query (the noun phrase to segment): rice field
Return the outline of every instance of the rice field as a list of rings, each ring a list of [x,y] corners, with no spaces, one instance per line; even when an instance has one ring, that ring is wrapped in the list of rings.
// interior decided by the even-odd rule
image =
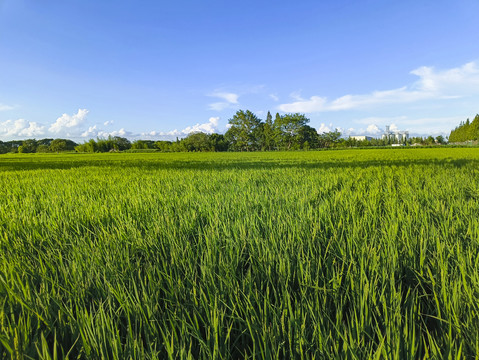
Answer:
[[[0,155],[0,359],[320,359],[339,358],[362,359],[478,359],[479,347],[479,149],[440,148],[436,149],[345,150],[317,152],[132,154],[22,154]]]

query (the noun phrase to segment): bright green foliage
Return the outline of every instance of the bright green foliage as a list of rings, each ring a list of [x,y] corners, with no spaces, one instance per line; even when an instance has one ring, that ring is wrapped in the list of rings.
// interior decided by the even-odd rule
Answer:
[[[471,140],[479,140],[479,114],[475,116],[474,120],[471,123],[468,118],[466,122],[461,122],[461,124],[453,130],[451,132],[449,138],[449,142],[463,142]]]
[[[116,136],[110,136],[105,139],[97,139],[97,141],[90,139],[89,141],[74,147],[77,152],[103,152],[122,151],[130,149],[132,146],[131,142],[127,139],[122,137]]]
[[[154,149],[155,147],[155,142],[151,140],[135,140],[131,145],[131,149],[138,150],[150,149]]]
[[[251,151],[260,149],[261,125],[261,121],[255,114],[248,110],[244,111],[240,109],[229,121],[230,127],[224,136],[230,144],[232,150],[237,151]]]
[[[274,129],[273,125],[272,116],[270,112],[268,110],[267,116],[265,122],[263,126],[263,133],[264,143],[263,150],[268,150],[268,151],[276,149],[275,148],[275,144]]]
[[[341,134],[337,128],[336,130],[320,134],[319,139],[320,147],[331,147],[338,142],[341,136]]]
[[[213,142],[210,139],[210,135],[202,132],[195,133],[189,134],[186,138],[182,140],[183,145],[186,151],[214,151],[215,149]],[[216,134],[219,138],[219,134]]]
[[[276,116],[274,126],[276,134],[277,143],[280,148],[285,150],[296,149],[300,149],[305,140],[304,140],[302,135],[305,133],[303,129],[310,120],[303,114],[295,113],[297,114],[286,114],[282,116]]]
[[[37,143],[35,139],[27,139],[22,142],[22,146],[21,144],[18,148],[18,152],[21,153],[31,153],[35,152],[37,147]]]
[[[50,150],[53,152],[58,152],[67,150],[67,143],[65,140],[61,139],[56,139],[52,141],[50,145]]]
[[[440,148],[424,149],[356,150],[306,152],[131,154],[1,155],[0,163],[0,358],[189,359],[323,359],[336,358],[369,359],[475,358],[479,352],[479,156],[476,149]]]

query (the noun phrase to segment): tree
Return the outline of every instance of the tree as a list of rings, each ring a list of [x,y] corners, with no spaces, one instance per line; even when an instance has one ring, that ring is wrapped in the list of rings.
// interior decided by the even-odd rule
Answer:
[[[341,132],[337,129],[334,131],[326,132],[319,135],[319,146],[322,147],[331,147],[338,143],[341,136]]]
[[[22,142],[21,146],[18,147],[18,152],[21,153],[32,153],[36,152],[37,144],[36,140],[34,139],[27,139]]]
[[[37,153],[46,153],[50,152],[50,148],[49,146],[44,144],[40,144],[40,146],[39,144],[36,150]]]
[[[259,141],[261,120],[249,110],[244,111],[240,109],[229,121],[230,127],[224,136],[230,144],[233,150],[248,151],[257,150]]]
[[[49,147],[50,151],[55,152],[65,151],[67,148],[67,144],[65,140],[60,139],[56,139],[52,141],[51,142]]]
[[[431,145],[435,144],[435,140],[434,137],[430,136],[428,136],[425,140],[426,145]]]
[[[269,150],[275,149],[274,148],[275,144],[274,137],[274,128],[271,113],[268,111],[265,123],[264,122],[263,127],[264,149]]]
[[[168,152],[172,151],[172,142],[170,141],[156,141],[154,144],[155,148],[162,152]]]
[[[274,128],[275,141],[278,147],[284,150],[290,150],[302,148],[304,142],[309,140],[304,137],[309,130],[305,127],[311,128],[307,124],[310,120],[303,114],[296,113],[294,114],[286,114],[282,116],[276,114],[273,128]]]
[[[37,144],[38,146],[43,145],[50,146],[51,142],[55,139],[51,138],[45,138],[43,139],[37,140]]]
[[[113,141],[113,145],[116,150],[122,151],[127,150],[131,148],[131,143],[127,138],[116,136],[115,135],[112,139]]]
[[[226,140],[225,141],[225,136],[221,134],[214,133],[208,136],[210,137],[210,142],[213,147],[214,151],[220,152],[229,150],[228,149],[228,144]]]
[[[211,143],[208,134],[201,132],[196,132],[194,133],[190,133],[187,137],[182,140],[182,142],[188,151],[214,151],[214,147]]]
[[[82,144],[78,144],[80,145],[75,146],[75,151],[80,152],[95,152],[99,151],[98,145],[97,144],[94,139],[90,139],[87,143],[86,141]]]
[[[303,125],[305,126],[302,126],[299,132],[299,137],[302,149],[307,150],[311,149],[315,149],[319,147],[319,136],[316,130],[312,127],[308,125]]]
[[[131,144],[129,140],[125,138],[117,136],[111,137],[113,136],[108,136],[108,138],[98,138],[95,144],[95,151],[102,152],[118,151],[122,151],[127,150],[131,148]],[[89,140],[91,141],[95,142],[94,140]]]
[[[149,147],[148,143],[146,141],[142,140],[136,140],[132,143],[131,148],[132,149],[138,150],[143,149],[148,149]]]
[[[479,115],[476,115],[472,122],[468,119],[464,122],[461,121],[459,125],[453,130],[451,132],[449,136],[449,142],[463,142],[471,140],[479,140]]]

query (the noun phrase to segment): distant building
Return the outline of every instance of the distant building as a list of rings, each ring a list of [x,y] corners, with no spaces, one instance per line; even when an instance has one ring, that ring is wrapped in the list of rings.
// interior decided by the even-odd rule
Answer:
[[[386,131],[383,133],[382,138],[383,140],[390,141],[394,143],[402,143],[406,142],[409,138],[409,132],[407,131],[398,131],[400,130],[392,131],[390,130],[390,126],[386,126]]]
[[[358,141],[365,141],[365,140],[369,141],[373,139],[374,138],[370,136],[360,135],[353,135],[351,136],[350,137],[350,138]]]

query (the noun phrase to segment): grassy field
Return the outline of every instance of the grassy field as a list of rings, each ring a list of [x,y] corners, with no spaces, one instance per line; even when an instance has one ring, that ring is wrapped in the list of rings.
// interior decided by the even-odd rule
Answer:
[[[82,358],[86,359],[167,358],[217,359],[278,358],[346,358],[359,359],[478,358],[479,348],[479,157],[478,149],[442,148],[271,153],[0,155],[0,358]]]

